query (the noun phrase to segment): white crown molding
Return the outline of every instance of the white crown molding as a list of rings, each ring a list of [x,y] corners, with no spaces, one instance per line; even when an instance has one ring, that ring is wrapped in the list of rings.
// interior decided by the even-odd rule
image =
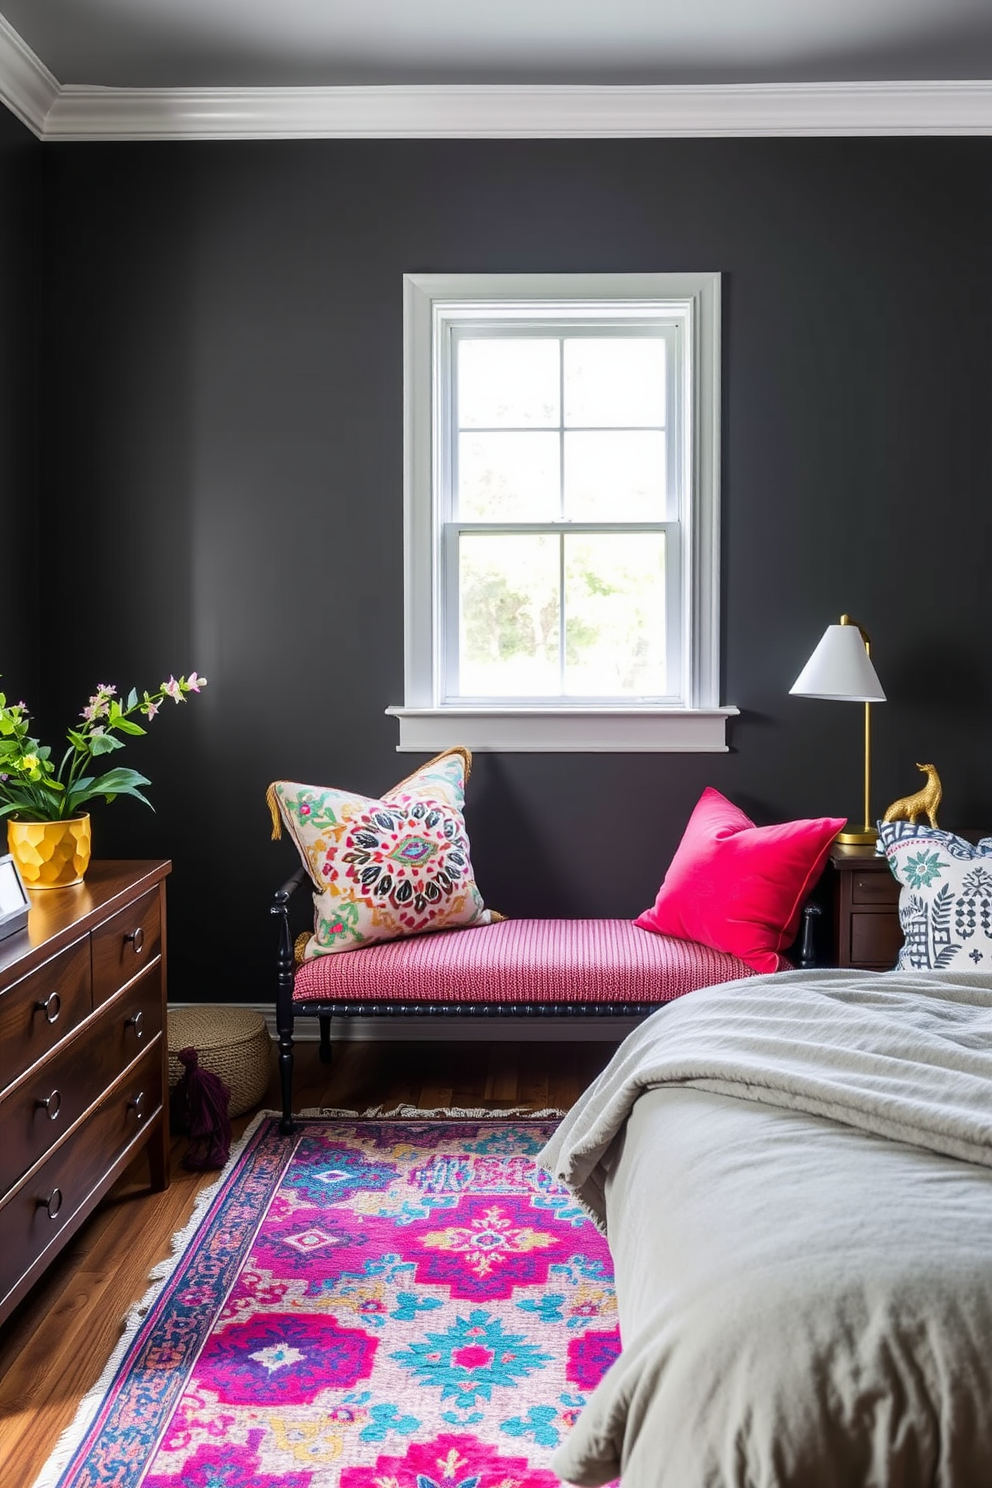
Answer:
[[[2,15],[0,16],[0,101],[38,137],[43,139],[47,117],[60,91],[60,84]]]
[[[132,89],[61,85],[0,13],[0,99],[39,139],[64,141],[218,139],[393,138],[621,138],[972,135],[992,135],[992,80],[863,83],[741,84],[698,86],[472,86],[466,85],[300,88]]]
[[[372,138],[500,138],[911,135],[992,135],[992,81],[864,84],[833,83],[680,87],[658,86],[408,86],[263,89],[105,89],[68,86],[61,88],[46,119],[43,138],[60,140],[143,139]]]

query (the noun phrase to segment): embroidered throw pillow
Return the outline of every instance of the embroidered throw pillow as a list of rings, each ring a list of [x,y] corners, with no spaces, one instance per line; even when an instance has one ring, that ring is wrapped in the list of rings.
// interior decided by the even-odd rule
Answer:
[[[378,800],[347,791],[277,780],[266,792],[276,839],[284,822],[314,883],[315,924],[303,954],[303,960],[428,931],[489,923],[498,917],[486,908],[474,880],[463,812],[465,788],[471,765],[470,751],[456,747],[434,758]]]
[[[693,941],[737,956],[759,972],[774,973],[789,964],[782,954],[794,941],[805,899],[821,873],[832,841],[845,824],[844,818],[803,819],[759,828],[716,789],[708,786],[697,803],[652,908],[641,914],[634,923],[645,929]]]
[[[900,821],[879,823],[879,853],[883,852],[900,887],[899,914],[904,941],[896,966],[901,970],[957,969],[992,971],[992,839],[987,838],[974,845],[953,833],[920,824]]]

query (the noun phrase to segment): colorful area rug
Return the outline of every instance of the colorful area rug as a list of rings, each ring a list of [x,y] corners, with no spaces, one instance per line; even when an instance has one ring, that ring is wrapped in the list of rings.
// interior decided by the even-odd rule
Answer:
[[[302,1120],[293,1138],[280,1137],[277,1119],[265,1114],[256,1124],[181,1239],[182,1247],[36,1488],[82,1488],[97,1484],[142,1488],[557,1488],[548,1460],[619,1348],[611,1262],[604,1239],[571,1199],[533,1160],[555,1123],[517,1120]]]

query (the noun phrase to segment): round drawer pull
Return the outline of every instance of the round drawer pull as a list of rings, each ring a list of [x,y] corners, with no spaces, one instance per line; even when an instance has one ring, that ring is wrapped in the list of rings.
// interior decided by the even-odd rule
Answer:
[[[39,1199],[37,1202],[39,1207],[45,1208],[50,1219],[54,1220],[62,1208],[63,1202],[63,1195],[61,1189],[55,1187],[50,1196],[46,1199]]]
[[[134,1111],[136,1119],[139,1123],[144,1119],[143,1105],[144,1099],[144,1091],[139,1091],[135,1097],[128,1102],[128,1109]]]
[[[56,1087],[47,1098],[36,1100],[36,1107],[44,1109],[50,1121],[56,1121],[60,1114],[62,1099],[60,1092]]]
[[[62,1006],[62,1001],[59,993],[55,990],[46,999],[37,1001],[34,1009],[44,1012],[48,1024],[52,1025],[58,1020]]]
[[[130,942],[136,955],[140,955],[143,948],[143,928],[140,926],[133,931],[125,935],[125,942]]]
[[[143,1024],[143,1012],[139,1009],[136,1013],[126,1020],[125,1027],[133,1027],[136,1039],[139,1041],[144,1037]]]

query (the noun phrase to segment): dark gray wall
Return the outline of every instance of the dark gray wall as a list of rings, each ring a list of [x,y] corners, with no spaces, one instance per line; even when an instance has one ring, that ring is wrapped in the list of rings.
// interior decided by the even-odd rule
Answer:
[[[824,626],[846,609],[868,629],[890,702],[876,709],[876,804],[916,787],[915,760],[935,760],[945,781],[945,824],[992,826],[988,615],[992,289],[992,142],[979,140],[46,144],[44,492],[87,578],[78,624],[53,624],[45,636],[46,708],[59,728],[98,680],[149,687],[174,669],[207,673],[210,689],[181,710],[170,707],[125,759],[151,776],[155,816],[124,800],[94,813],[100,855],[170,855],[171,995],[256,1000],[268,996],[269,894],[296,861],[289,843],[270,844],[264,787],[278,776],[380,792],[418,763],[395,753],[396,729],[382,708],[402,699],[401,278],[404,271],[721,270],[725,276],[723,633],[726,699],[742,707],[728,756],[477,756],[467,811],[477,877],[487,900],[511,914],[633,915],[651,901],[699,790],[712,782],[760,820],[861,810],[860,710],[788,697],[788,689]]]
[[[36,361],[38,338],[37,312],[39,243],[38,192],[41,145],[13,115],[0,106],[0,688],[13,702],[23,698],[31,707],[40,706],[39,644],[35,585],[39,574],[37,527]],[[5,833],[0,825],[0,851],[5,851]]]

